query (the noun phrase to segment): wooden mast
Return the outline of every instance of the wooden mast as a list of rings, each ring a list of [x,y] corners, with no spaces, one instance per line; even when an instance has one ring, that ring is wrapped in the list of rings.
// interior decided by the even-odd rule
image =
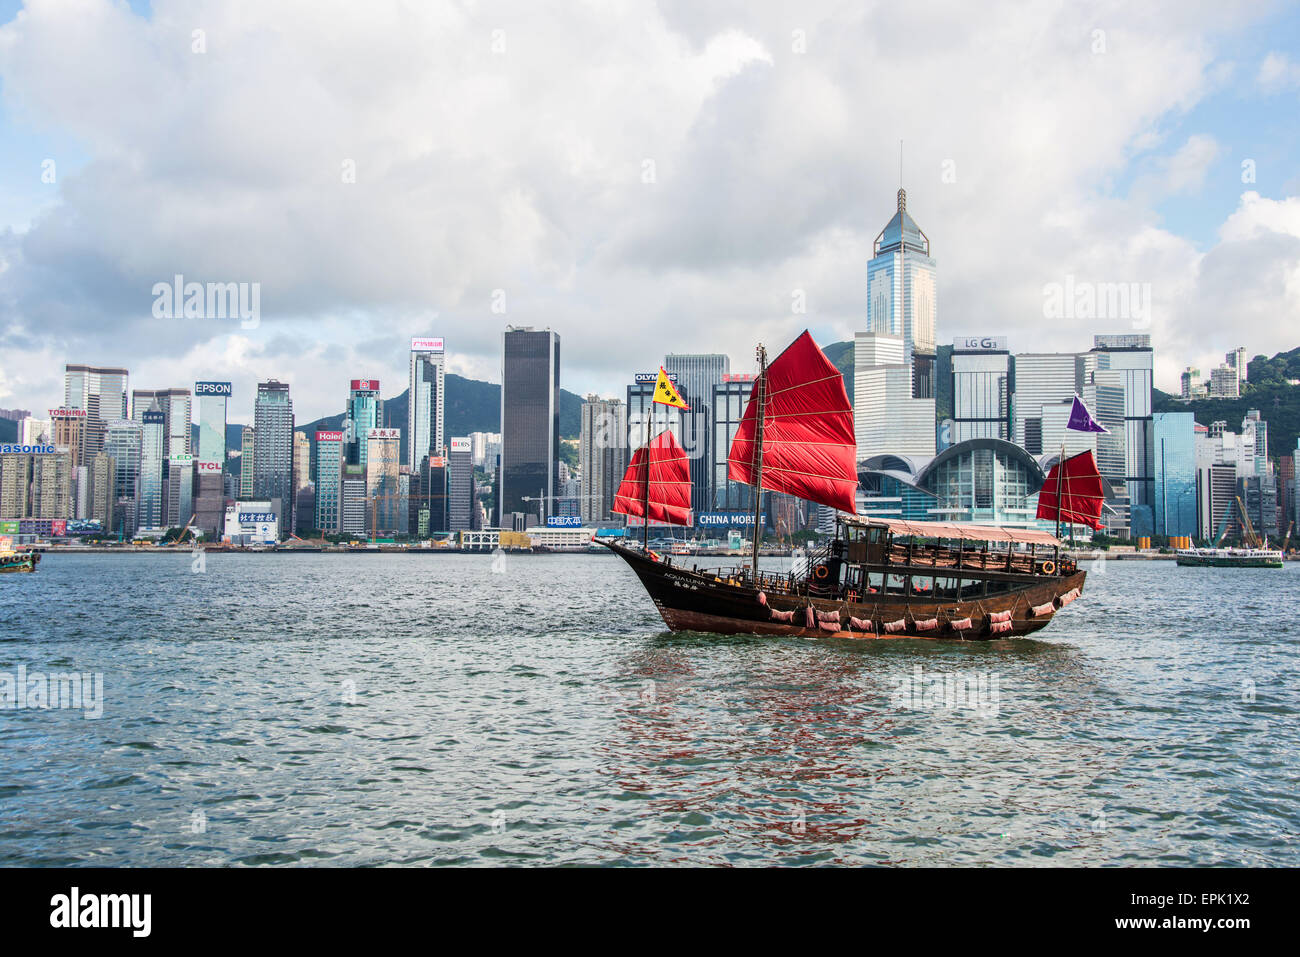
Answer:
[[[756,388],[757,403],[755,421],[754,486],[755,503],[754,510],[754,525],[752,539],[752,577],[757,580],[759,549],[761,537],[761,505],[764,423],[766,399],[766,372],[767,354],[763,345],[759,344],[756,351],[759,373]]]
[[[650,462],[649,440],[648,436],[649,427],[647,425],[647,435],[645,445],[643,446],[644,456],[643,510],[643,551],[648,554],[649,500]]]
[[[1059,541],[1060,535],[1062,500],[1062,483],[1064,470],[1065,452],[1065,445],[1062,441],[1060,458],[1058,460],[1057,514],[1056,519],[1055,536]]]

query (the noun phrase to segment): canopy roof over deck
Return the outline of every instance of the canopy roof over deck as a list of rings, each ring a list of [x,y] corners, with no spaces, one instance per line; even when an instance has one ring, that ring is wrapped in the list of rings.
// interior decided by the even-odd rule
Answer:
[[[1041,530],[1013,527],[980,525],[863,517],[845,517],[847,523],[858,526],[885,527],[894,535],[908,535],[917,537],[954,539],[989,542],[1020,542],[1060,547],[1063,543],[1050,533]]]

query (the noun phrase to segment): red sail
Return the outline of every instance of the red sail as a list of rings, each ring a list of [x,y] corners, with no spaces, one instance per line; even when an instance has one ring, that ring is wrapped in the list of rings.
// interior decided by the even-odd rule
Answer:
[[[1092,452],[1089,450],[1066,459],[1052,467],[1039,493],[1037,518],[1066,523],[1086,525],[1097,530],[1105,530],[1100,518],[1104,501],[1104,485]],[[1058,486],[1059,492],[1060,508],[1058,517]]]
[[[691,525],[691,485],[688,456],[671,431],[664,431],[654,437],[647,446],[636,449],[616,495],[612,511],[638,517],[644,516],[646,499],[646,463],[649,462],[649,501],[650,521],[663,524]]]
[[[853,413],[841,374],[806,331],[767,367],[761,478],[762,488],[789,494],[850,513],[855,513],[855,492],[858,484]],[[728,456],[728,479],[755,485],[757,381]]]

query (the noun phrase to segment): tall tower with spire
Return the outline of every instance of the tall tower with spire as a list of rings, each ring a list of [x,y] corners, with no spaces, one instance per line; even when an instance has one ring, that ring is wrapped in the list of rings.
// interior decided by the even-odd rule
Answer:
[[[906,191],[900,187],[897,194],[897,211],[874,241],[873,257],[868,266],[867,332],[901,337],[903,344],[904,361],[911,369],[911,393],[914,398],[931,400],[934,396],[934,372],[936,349],[936,264],[930,253],[930,241],[906,210]]]

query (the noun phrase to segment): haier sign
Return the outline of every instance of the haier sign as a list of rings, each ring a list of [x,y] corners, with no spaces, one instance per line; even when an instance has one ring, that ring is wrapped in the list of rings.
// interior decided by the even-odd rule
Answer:
[[[195,387],[194,391],[196,396],[210,395],[215,396],[232,396],[232,384],[229,382],[201,381],[195,383]]]

